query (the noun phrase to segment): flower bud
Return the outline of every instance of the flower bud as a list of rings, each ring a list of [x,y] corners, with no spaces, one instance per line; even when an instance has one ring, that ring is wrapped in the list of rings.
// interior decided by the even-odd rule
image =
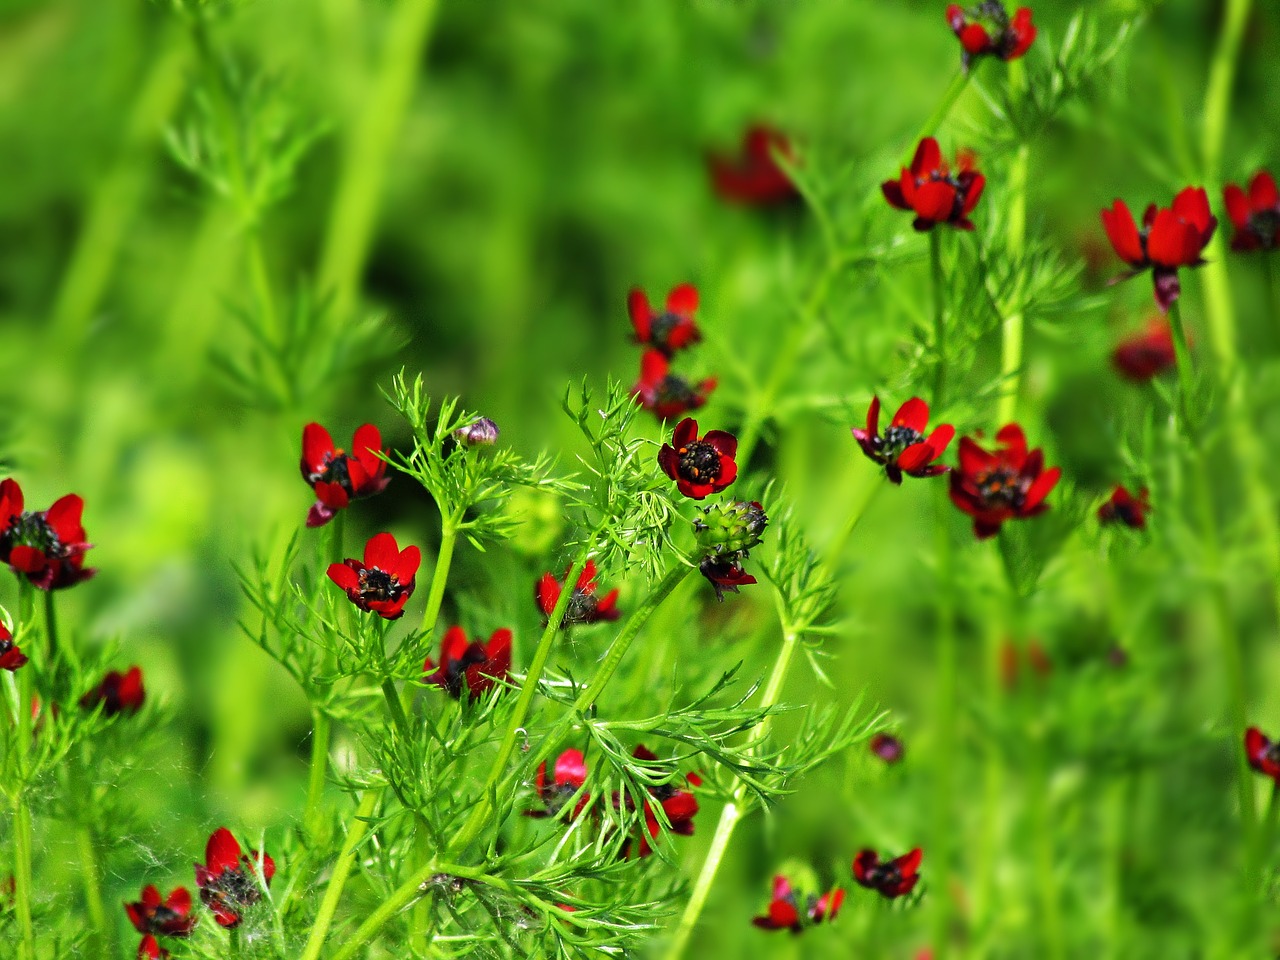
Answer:
[[[733,501],[729,503],[719,502],[702,508],[698,519],[693,522],[699,546],[709,553],[722,554],[741,552],[744,556],[748,550],[761,542],[763,532],[767,526],[768,518],[759,502]]]
[[[480,446],[491,446],[496,443],[500,432],[496,422],[486,417],[481,417],[471,423],[453,431],[453,437],[459,443],[469,447]]]

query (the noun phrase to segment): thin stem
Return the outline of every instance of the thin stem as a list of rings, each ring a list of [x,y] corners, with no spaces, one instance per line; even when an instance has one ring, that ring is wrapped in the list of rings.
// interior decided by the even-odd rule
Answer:
[[[31,814],[27,799],[27,789],[25,783],[16,792],[14,804],[15,903],[21,940],[19,947],[19,960],[35,960],[35,938],[31,906],[33,886],[32,853],[32,836],[33,830]],[[29,697],[25,697],[20,707],[20,713],[28,717],[25,731],[20,728],[18,734],[21,739],[26,740],[30,738],[29,707]]]
[[[936,610],[937,667],[936,726],[934,739],[935,789],[931,851],[935,873],[945,887],[951,868],[951,838],[954,832],[952,817],[955,782],[954,762],[957,750],[956,736],[958,677],[957,659],[958,655],[954,612],[952,546],[948,524],[950,505],[946,490],[939,492],[935,529],[937,574]],[[933,936],[934,960],[946,960],[950,945],[951,897],[933,897],[935,910]]]
[[[79,825],[76,830],[76,841],[84,887],[88,915],[92,933],[91,941],[102,956],[114,956],[114,947],[110,942],[110,929],[107,918],[102,890],[99,850],[92,831],[87,825]]]
[[[306,805],[303,822],[311,839],[317,838],[323,830],[323,816],[322,803],[327,771],[327,763],[331,732],[331,722],[328,716],[319,705],[313,704],[311,710],[313,725]]]
[[[880,492],[887,484],[878,469],[871,477],[861,497],[855,499],[850,514],[828,546],[826,554],[826,565],[833,570],[837,567],[847,545],[860,521]]]
[[[424,894],[426,885],[439,869],[436,861],[431,861],[421,867],[375,909],[368,916],[348,941],[332,956],[331,960],[348,960],[357,954],[380,929],[415,900]]]
[[[997,424],[1001,425],[1015,421],[1023,356],[1024,324],[1023,315],[1019,310],[1004,318],[1002,325],[1001,358],[1002,382]],[[1008,253],[1015,260],[1021,257],[1025,242],[1026,214],[1026,194],[1029,158],[1029,146],[1024,143],[1018,146],[1009,173],[1010,195],[1008,203]],[[1009,66],[1020,65],[1017,61]]]
[[[252,287],[262,315],[266,339],[271,343],[279,343],[281,339],[281,328],[269,276],[262,244],[260,229],[255,224],[251,226],[245,240],[245,253]]]
[[[334,868],[300,960],[318,960],[322,948],[338,906],[344,886],[356,859],[356,850],[368,832],[367,821],[371,818],[382,791],[371,788],[366,790],[348,828],[347,838]]]
[[[1176,363],[1180,387],[1180,414],[1185,435],[1194,443],[1198,442],[1197,434],[1191,416],[1191,399],[1193,395],[1194,377],[1189,349],[1179,302],[1175,299],[1170,305],[1168,314],[1174,347]]]
[[[387,704],[389,714],[396,729],[407,742],[411,739],[412,733],[408,718],[393,680],[385,677],[381,682],[380,686]]]
[[[935,227],[930,233],[930,271],[933,302],[934,344],[936,353],[933,398],[932,406],[936,410],[941,410],[945,399],[947,354],[946,349],[946,328],[945,323],[946,295],[941,253],[941,231]]]
[[[953,79],[940,100],[922,126],[918,135],[904,156],[903,165],[908,166],[913,158],[919,141],[936,133],[969,83],[971,71],[962,69]]]
[[[1224,14],[1222,28],[1210,67],[1206,88],[1202,144],[1206,176],[1213,185],[1217,185],[1222,151],[1230,107],[1231,91],[1236,71],[1242,37],[1252,4],[1252,0],[1228,0]]]
[[[460,516],[457,512],[442,516],[442,532],[441,541],[422,623],[422,631],[428,636],[433,635],[442,604],[457,538]]]

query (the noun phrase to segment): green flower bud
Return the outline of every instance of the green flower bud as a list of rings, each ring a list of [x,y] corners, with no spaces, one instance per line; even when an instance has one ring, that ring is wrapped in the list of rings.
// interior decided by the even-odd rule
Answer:
[[[733,501],[728,503],[720,502],[702,508],[698,519],[693,522],[699,545],[709,554],[740,553],[745,556],[748,550],[760,543],[768,521],[760,502]]]

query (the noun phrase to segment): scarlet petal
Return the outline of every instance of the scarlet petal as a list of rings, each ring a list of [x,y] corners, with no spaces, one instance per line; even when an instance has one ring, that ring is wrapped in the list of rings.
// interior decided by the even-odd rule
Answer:
[[[344,487],[338,483],[320,481],[315,484],[313,488],[318,500],[328,508],[334,511],[344,509],[349,505],[350,499]]]
[[[49,561],[43,552],[27,545],[17,545],[12,548],[9,558],[9,563],[14,570],[28,575],[37,574],[46,569]]]
[[[790,902],[776,899],[769,904],[768,917],[769,923],[776,929],[789,928],[799,923],[798,911]]]
[[[417,546],[411,545],[400,552],[389,571],[403,586],[413,582],[421,562],[421,552]]]
[[[688,445],[697,439],[698,427],[696,420],[689,418],[684,418],[677,425],[673,433],[673,445],[677,450]]]
[[[561,586],[552,573],[545,573],[537,583],[535,591],[537,603],[544,615],[550,616],[558,601],[561,591]]]
[[[639,288],[634,288],[629,292],[627,302],[628,312],[637,341],[643,343],[649,340],[653,313],[651,305],[645,292]]]
[[[358,563],[353,560],[349,560],[344,563],[332,563],[327,570],[327,574],[331,580],[345,591],[354,591],[358,589],[359,583],[358,573],[349,565]]]
[[[366,568],[376,568],[388,573],[392,572],[399,560],[400,551],[393,535],[387,532],[381,532],[370,538],[365,547],[364,554],[364,564]]]
[[[974,56],[984,53],[991,49],[992,45],[990,37],[984,28],[977,24],[968,24],[962,28],[959,34],[960,40],[965,51]]]
[[[354,435],[352,451],[360,464],[369,476],[376,476],[385,469],[385,463],[378,455],[383,447],[380,432],[376,426],[366,423],[357,429]],[[362,484],[355,483],[353,477],[353,483],[358,489]]]
[[[722,456],[720,462],[721,467],[720,474],[713,485],[713,489],[724,489],[736,480],[738,469],[735,461],[726,457]]]
[[[1131,212],[1124,202],[1117,199],[1110,210],[1102,210],[1101,219],[1109,240],[1115,251],[1125,262],[1137,268],[1146,267],[1147,261],[1143,253],[1139,232]]]
[[[904,196],[900,183],[896,180],[888,180],[881,183],[881,189],[885,198],[893,207],[903,210],[909,210],[913,208]]]
[[[678,470],[679,458],[674,448],[667,444],[664,444],[659,451],[657,459],[659,466],[668,477],[673,480],[678,480]]]
[[[989,469],[994,465],[996,458],[989,452],[983,449],[969,437],[963,437],[960,442],[959,449],[959,466],[963,475],[970,476],[984,470]]]
[[[1237,230],[1242,230],[1248,228],[1251,209],[1250,200],[1239,186],[1231,184],[1224,188],[1224,202],[1230,219]]]
[[[916,873],[922,860],[922,852],[921,848],[916,848],[896,860],[897,865],[904,876],[912,875]]]
[[[82,541],[85,535],[81,522],[84,503],[82,498],[75,494],[68,494],[57,500],[46,512],[46,521],[63,543],[73,543]]]
[[[682,283],[673,288],[669,294],[666,303],[667,311],[682,316],[689,316],[697,311],[699,303],[699,295],[696,287],[688,283]]]
[[[483,673],[498,679],[504,679],[509,672],[512,658],[512,630],[505,628],[501,628],[493,633],[485,647],[486,662]]]
[[[238,842],[227,828],[221,826],[209,838],[206,848],[205,859],[209,872],[215,877],[219,876],[224,870],[237,868],[242,854],[242,850]]]
[[[736,437],[728,432],[717,430],[710,430],[702,439],[723,456],[732,458],[736,453],[738,441]]]
[[[587,771],[584,757],[581,751],[571,749],[563,752],[557,760],[555,766],[555,783],[563,785],[571,785],[575,787],[581,787],[585,782]]]
[[[302,439],[303,461],[312,472],[318,472],[322,469],[325,457],[334,453],[335,448],[331,435],[324,426],[314,422],[308,424],[304,427]]]
[[[1028,511],[1037,508],[1058,483],[1061,475],[1061,468],[1055,467],[1041,474],[1028,489],[1024,500],[1023,509]]]
[[[920,469],[930,462],[935,456],[933,449],[928,442],[920,442],[909,446],[900,453],[897,459],[897,466],[903,471],[911,473]]]
[[[1147,251],[1150,261],[1156,265],[1172,269],[1190,264],[1199,252],[1197,231],[1189,224],[1182,221],[1170,209],[1162,209],[1157,212],[1147,236]]]
[[[945,222],[950,218],[956,198],[956,188],[946,181],[938,180],[923,184],[917,191],[914,201],[914,209],[921,219],[934,222]]]
[[[937,140],[932,137],[926,137],[920,141],[910,166],[911,173],[918,179],[939,170],[941,166],[941,152]]]
[[[967,215],[975,208],[983,193],[985,186],[985,177],[979,173],[972,173],[961,210],[962,215]]]
[[[918,397],[913,397],[901,405],[892,420],[891,426],[899,426],[906,427],[919,433],[923,433],[928,421],[929,409],[927,403]]]
[[[936,459],[944,453],[955,435],[955,428],[949,424],[941,424],[929,435],[927,442],[933,453],[932,459]]]
[[[24,498],[19,484],[10,477],[0,482],[0,528],[7,526],[11,518],[24,512]]]
[[[669,367],[668,361],[662,353],[655,350],[649,350],[644,353],[641,360],[640,384],[645,387],[656,388],[666,378]]]
[[[470,643],[462,627],[454,625],[448,629],[442,641],[441,652],[441,666],[443,670],[449,664],[461,659]]]
[[[1261,212],[1280,208],[1280,192],[1274,179],[1267,171],[1260,171],[1251,181],[1249,191],[1249,198],[1254,210]]]

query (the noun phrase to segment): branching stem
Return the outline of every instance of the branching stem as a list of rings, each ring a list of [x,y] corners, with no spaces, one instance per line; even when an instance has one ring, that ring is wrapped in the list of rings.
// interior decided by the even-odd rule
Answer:
[[[344,886],[356,859],[356,851],[367,833],[366,821],[372,816],[382,790],[371,787],[365,791],[349,825],[345,843],[334,868],[300,960],[318,960],[322,948],[337,908]]]

